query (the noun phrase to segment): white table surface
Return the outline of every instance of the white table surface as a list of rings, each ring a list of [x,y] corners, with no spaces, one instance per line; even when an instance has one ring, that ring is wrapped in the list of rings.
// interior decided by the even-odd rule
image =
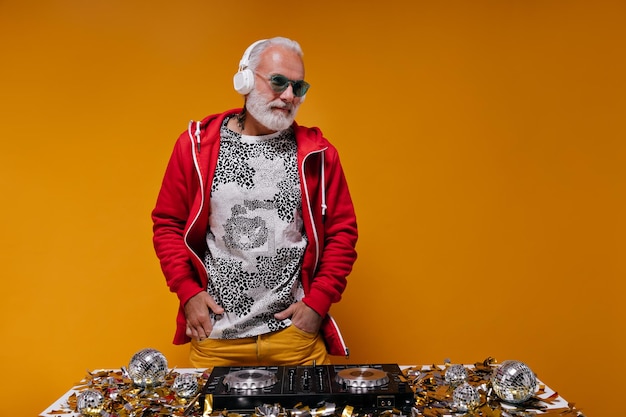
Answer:
[[[68,405],[68,398],[74,393],[80,392],[77,387],[73,387],[64,394],[52,404],[39,414],[40,417],[81,417],[80,413],[72,412],[71,411]],[[559,396],[550,401],[546,406],[547,409],[568,408],[568,401]],[[193,373],[202,374],[206,369],[184,368],[177,368],[173,370],[179,373]],[[545,387],[544,392],[537,398],[549,398],[556,392],[540,381],[537,382]],[[400,368],[405,369],[411,367],[416,367],[413,365],[401,365]],[[423,369],[428,370],[433,367],[429,365],[424,365]],[[542,411],[534,410],[536,412],[540,414]]]

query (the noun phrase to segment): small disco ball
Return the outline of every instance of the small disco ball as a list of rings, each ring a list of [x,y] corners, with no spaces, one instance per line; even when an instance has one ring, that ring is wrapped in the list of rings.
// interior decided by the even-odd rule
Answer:
[[[537,387],[537,378],[530,368],[521,361],[507,360],[495,369],[491,377],[491,384],[495,393],[501,400],[512,403],[521,403],[527,400],[534,395]]]
[[[139,351],[133,355],[129,363],[128,373],[134,384],[139,387],[156,386],[163,382],[168,370],[168,366],[166,358],[162,353],[154,349],[148,348]]]
[[[471,410],[475,408],[479,405],[480,399],[480,395],[476,388],[475,388],[466,382],[464,382],[460,385],[454,389],[452,397],[453,401],[452,406],[457,410],[462,412],[466,412]]]
[[[447,368],[445,372],[444,377],[446,384],[450,385],[455,387],[462,383],[467,381],[468,377],[468,373],[465,367],[459,364],[455,364]]]
[[[176,395],[182,398],[188,399],[193,397],[196,393],[199,387],[198,381],[195,375],[187,373],[185,374],[179,374],[175,379],[172,385],[172,389]]]
[[[99,416],[103,408],[104,402],[104,398],[103,394],[96,390],[88,389],[80,392],[77,396],[77,409],[82,416]]]

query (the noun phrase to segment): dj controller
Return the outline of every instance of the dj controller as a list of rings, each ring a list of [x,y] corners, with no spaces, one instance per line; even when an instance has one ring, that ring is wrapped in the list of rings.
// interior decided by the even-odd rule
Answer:
[[[213,410],[242,411],[251,410],[264,405],[278,405],[286,409],[303,406],[314,408],[330,403],[337,407],[351,406],[358,410],[368,411],[382,409],[410,409],[414,401],[414,394],[397,364],[377,364],[373,365],[323,365],[301,366],[235,367],[214,367],[201,393],[201,404],[211,404]]]

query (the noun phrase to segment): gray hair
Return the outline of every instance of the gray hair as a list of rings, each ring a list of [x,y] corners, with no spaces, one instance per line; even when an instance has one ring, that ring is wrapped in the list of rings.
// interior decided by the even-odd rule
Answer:
[[[303,52],[301,47],[298,42],[284,37],[274,37],[261,42],[254,47],[250,53],[248,66],[247,66],[250,70],[255,71],[258,66],[260,60],[260,56],[263,51],[267,48],[271,46],[281,46],[287,49],[289,49],[295,52],[302,58],[303,56]]]

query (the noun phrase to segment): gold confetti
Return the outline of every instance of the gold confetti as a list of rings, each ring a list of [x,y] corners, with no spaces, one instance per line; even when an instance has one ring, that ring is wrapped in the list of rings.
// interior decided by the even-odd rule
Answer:
[[[183,416],[186,411],[190,415],[199,415],[200,407],[198,403],[198,395],[194,400],[194,404],[190,404],[190,400],[177,397],[176,393],[172,389],[172,385],[178,373],[173,371],[168,374],[161,385],[148,388],[139,388],[134,385],[131,380],[120,371],[88,371],[84,379],[73,388],[77,391],[67,398],[67,409],[50,411],[49,415],[79,413],[77,406],[77,393],[86,389],[95,389],[104,395],[103,415],[123,417],[155,415]],[[208,378],[207,373],[197,375],[199,386],[202,387]]]
[[[468,367],[468,383],[478,389],[480,396],[479,406],[475,409],[464,414],[456,414],[451,404],[452,389],[445,383],[444,372],[451,365],[447,363],[443,366],[433,365],[425,369],[421,367],[410,367],[403,370],[403,374],[415,393],[416,401],[411,417],[437,417],[453,415],[460,415],[472,417],[544,416],[553,416],[572,417],[583,416],[571,403],[567,408],[548,408],[560,398],[557,392],[545,397],[545,385],[540,385],[535,395],[522,404],[505,404],[490,389],[490,382],[492,371],[498,363],[495,358],[489,357],[483,361],[475,363],[473,367]]]

